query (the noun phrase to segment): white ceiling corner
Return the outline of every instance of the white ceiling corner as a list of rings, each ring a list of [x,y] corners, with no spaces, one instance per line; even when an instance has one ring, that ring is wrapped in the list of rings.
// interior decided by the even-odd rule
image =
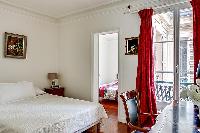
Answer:
[[[47,16],[52,18],[57,19],[64,17],[68,15],[81,12],[92,9],[102,6],[114,3],[121,1],[127,1],[125,0],[0,0],[0,2],[14,7],[18,8],[34,13]]]

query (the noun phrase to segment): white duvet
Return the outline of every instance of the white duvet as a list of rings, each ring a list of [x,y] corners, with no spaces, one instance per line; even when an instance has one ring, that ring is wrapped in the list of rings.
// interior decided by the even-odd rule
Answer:
[[[100,104],[84,101],[79,100],[70,98],[54,96],[52,95],[47,94],[39,96],[32,98],[30,98],[5,104],[0,104],[0,133],[66,133],[79,132],[86,127],[98,121],[102,118],[107,118],[107,115],[102,105]]]
[[[194,118],[193,110],[193,106],[194,106],[192,102],[188,101],[181,101],[179,106],[180,106],[178,111],[175,113],[174,113],[172,104],[166,106],[162,113],[158,115],[156,124],[154,125],[149,133],[170,133],[174,132],[179,133],[193,133],[193,126],[194,128],[193,121],[193,116]],[[174,119],[178,117],[179,118],[178,120]]]

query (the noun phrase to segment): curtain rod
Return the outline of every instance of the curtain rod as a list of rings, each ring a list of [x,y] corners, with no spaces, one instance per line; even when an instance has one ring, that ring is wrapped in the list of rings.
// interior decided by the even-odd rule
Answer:
[[[191,8],[191,6],[189,2],[190,1],[183,1],[185,2],[180,2],[164,5],[160,6],[158,5],[150,5],[146,7],[141,7],[141,9],[137,9],[133,11],[130,12],[130,14],[134,14],[139,12],[140,10],[148,8],[146,9],[148,9],[152,8],[154,11],[154,13],[158,13],[163,12],[163,9],[165,11],[170,10],[174,9],[172,8],[179,6],[177,7],[186,8]],[[134,8],[133,5],[132,8]],[[152,1],[151,3],[153,3]],[[158,6],[160,7],[157,7]]]

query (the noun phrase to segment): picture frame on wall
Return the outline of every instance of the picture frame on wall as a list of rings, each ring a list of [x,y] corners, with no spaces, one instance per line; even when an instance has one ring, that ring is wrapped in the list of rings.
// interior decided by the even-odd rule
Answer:
[[[125,55],[137,55],[138,53],[138,47],[139,41],[139,37],[132,37],[130,38],[125,38],[126,42],[126,47],[125,45],[126,49]]]
[[[4,55],[7,58],[11,58],[26,59],[27,42],[27,36],[16,34],[5,32],[5,40]]]

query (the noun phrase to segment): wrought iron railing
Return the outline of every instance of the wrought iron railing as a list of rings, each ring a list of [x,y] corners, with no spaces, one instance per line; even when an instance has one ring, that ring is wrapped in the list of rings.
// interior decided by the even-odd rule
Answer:
[[[156,100],[159,101],[163,101],[167,102],[172,100],[173,96],[173,82],[157,81],[155,81],[156,91],[155,90],[156,96]],[[190,85],[194,83],[180,83],[180,90],[184,88],[188,88],[189,84]]]

